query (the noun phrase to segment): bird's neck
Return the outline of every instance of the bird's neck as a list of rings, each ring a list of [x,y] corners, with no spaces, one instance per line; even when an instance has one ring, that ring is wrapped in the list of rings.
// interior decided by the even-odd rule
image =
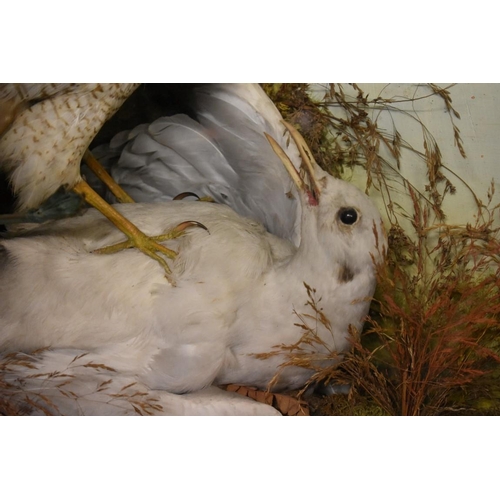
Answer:
[[[305,278],[309,275],[323,279],[327,279],[335,274],[337,270],[335,269],[336,261],[332,256],[332,249],[326,246],[321,236],[321,228],[318,227],[318,221],[315,212],[317,207],[307,207],[302,213],[301,236],[301,240],[296,252],[289,263],[289,269],[296,275]]]
[[[286,267],[286,271],[295,277],[299,283],[305,282],[327,294],[345,284],[350,286],[356,282],[361,275],[372,277],[373,271],[370,266],[366,267],[360,259],[356,259],[354,249],[347,248],[335,239],[325,237],[325,228],[319,227],[314,211],[315,207],[308,207],[302,219],[301,241],[295,253]]]

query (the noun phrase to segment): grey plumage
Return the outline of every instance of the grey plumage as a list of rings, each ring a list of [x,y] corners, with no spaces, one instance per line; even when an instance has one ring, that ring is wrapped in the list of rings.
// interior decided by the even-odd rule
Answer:
[[[260,221],[272,234],[289,239],[297,244],[299,240],[300,205],[294,195],[293,183],[264,136],[265,132],[276,139],[296,166],[300,166],[299,152],[286,133],[278,110],[258,85],[244,84],[215,84],[196,87],[191,95],[191,106],[194,118],[184,115],[160,118],[150,125],[142,124],[129,133],[120,133],[108,147],[99,148],[94,154],[108,164],[113,177],[138,202],[166,201],[185,191],[192,191],[201,196],[210,196],[218,202],[226,204],[242,215]]]

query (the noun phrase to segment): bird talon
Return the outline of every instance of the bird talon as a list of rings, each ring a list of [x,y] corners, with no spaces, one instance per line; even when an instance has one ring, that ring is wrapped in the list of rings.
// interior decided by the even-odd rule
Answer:
[[[183,192],[174,197],[173,200],[174,201],[182,200],[190,196],[197,198],[197,201],[208,202],[215,203],[215,201],[212,197],[208,196],[200,197],[195,193],[191,192]]]
[[[187,228],[192,227],[199,227],[205,230],[210,234],[210,232],[207,227],[203,224],[199,222],[195,221],[184,221],[176,226],[173,231],[176,232],[174,231],[184,232]]]
[[[171,275],[171,271],[166,261],[155,252],[159,252],[173,260],[178,254],[178,253],[160,244],[159,242],[175,239],[182,235],[188,227],[199,227],[209,232],[208,228],[202,224],[196,221],[184,221],[176,226],[173,230],[167,233],[155,236],[148,236],[144,234],[131,237],[126,241],[96,249],[92,253],[101,254],[112,254],[126,249],[135,248],[141,251],[146,255],[155,260],[162,266],[166,273],[165,276],[172,286],[176,286],[174,280]]]
[[[210,234],[210,232],[206,226],[196,221],[184,221],[176,226],[173,230],[167,233],[157,236],[151,238],[159,242],[177,238],[184,234],[185,230],[191,227],[199,227],[205,230]]]
[[[183,192],[174,197],[173,200],[174,201],[182,200],[188,197],[196,197],[199,202],[200,198],[196,193],[190,192]]]
[[[93,253],[100,254],[109,254],[116,253],[125,249],[136,248],[156,260],[160,259],[164,262],[162,258],[157,256],[154,252],[160,252],[173,260],[177,255],[178,253],[157,243],[157,241],[162,241],[168,239],[172,239],[174,238],[165,237],[169,235],[161,235],[156,237],[147,237],[138,239],[129,239],[126,241],[100,248],[93,251]]]

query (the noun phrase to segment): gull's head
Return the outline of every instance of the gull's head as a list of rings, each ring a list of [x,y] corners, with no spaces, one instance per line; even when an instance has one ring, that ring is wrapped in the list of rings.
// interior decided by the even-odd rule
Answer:
[[[291,177],[299,194],[302,211],[300,253],[306,253],[310,259],[317,259],[319,265],[336,267],[340,280],[348,280],[352,276],[369,268],[373,269],[373,260],[379,262],[383,259],[387,246],[387,238],[378,209],[368,196],[352,184],[333,177],[318,166],[304,140],[294,127],[284,122],[299,150],[302,160],[299,172],[278,144],[270,136],[266,136],[275,152],[280,158]]]

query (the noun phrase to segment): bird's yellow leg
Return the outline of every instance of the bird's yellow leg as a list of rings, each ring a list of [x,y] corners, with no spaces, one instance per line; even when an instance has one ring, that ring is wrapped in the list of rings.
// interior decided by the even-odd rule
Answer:
[[[83,156],[83,160],[86,164],[92,171],[108,188],[120,203],[134,203],[134,201],[114,180],[109,174],[96,159],[88,149]]]
[[[85,181],[81,180],[73,187],[74,191],[83,197],[85,201],[101,212],[105,216],[119,229],[128,237],[128,241],[117,249],[109,251],[105,248],[95,251],[98,253],[110,253],[127,248],[135,247],[151,258],[157,261],[162,266],[166,273],[166,278],[173,284],[170,275],[171,271],[165,260],[156,253],[158,252],[172,259],[178,254],[176,252],[161,245],[159,242],[179,236],[187,226],[180,230],[175,229],[171,232],[164,235],[154,237],[150,237],[145,234],[115,209],[101,198]]]
[[[148,237],[152,240],[159,242],[177,238],[183,234],[185,230],[189,227],[196,226],[206,230],[208,232],[207,227],[200,223],[195,221],[186,221],[179,224],[171,231],[167,233],[161,235]],[[115,253],[119,251],[134,247],[133,243],[129,241],[119,243],[115,244],[104,247],[95,251],[96,253],[107,254]]]

